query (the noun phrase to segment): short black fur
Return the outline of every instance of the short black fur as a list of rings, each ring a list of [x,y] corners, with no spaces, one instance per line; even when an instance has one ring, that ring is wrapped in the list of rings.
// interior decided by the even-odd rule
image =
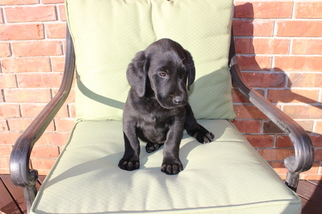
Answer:
[[[145,50],[138,53],[129,65],[127,71],[127,78],[131,88],[123,112],[123,127],[125,147],[125,151],[123,157],[119,162],[118,166],[122,169],[127,170],[133,170],[138,169],[140,165],[139,158],[140,153],[139,138],[147,143],[146,148],[146,152],[152,152],[164,145],[163,155],[164,154],[161,171],[167,174],[177,174],[184,169],[179,157],[179,149],[184,129],[186,130],[188,134],[195,137],[201,143],[208,143],[213,140],[214,135],[199,124],[197,122],[188,101],[187,87],[189,89],[195,78],[195,69],[193,60],[191,54],[187,51],[178,43],[169,39],[162,39],[153,43]]]

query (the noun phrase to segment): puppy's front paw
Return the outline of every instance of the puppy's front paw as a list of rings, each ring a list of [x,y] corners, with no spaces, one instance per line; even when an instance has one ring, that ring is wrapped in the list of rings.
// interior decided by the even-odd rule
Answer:
[[[205,129],[206,130],[201,130],[197,132],[196,139],[199,141],[197,142],[204,143],[210,143],[214,138],[214,134]]]
[[[181,171],[183,170],[183,166],[180,160],[179,160],[173,159],[175,160],[164,160],[161,167],[161,171],[169,175],[172,175],[177,174]]]
[[[120,167],[118,168],[122,168],[121,169],[130,171],[134,170],[139,169],[140,165],[139,160],[135,161],[129,161],[125,160],[122,158],[119,162],[118,166]]]
[[[188,131],[188,134],[191,134],[190,135],[195,137],[196,138],[198,142],[203,143],[210,143],[214,138],[215,137],[213,133],[208,131],[208,130],[203,127],[204,126],[199,125],[199,128],[194,132],[196,133],[190,133]]]

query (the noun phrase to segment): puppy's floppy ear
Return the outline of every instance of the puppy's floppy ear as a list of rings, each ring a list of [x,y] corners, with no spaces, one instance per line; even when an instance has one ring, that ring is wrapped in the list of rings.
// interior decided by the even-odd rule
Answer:
[[[188,70],[188,90],[190,90],[190,86],[191,86],[195,79],[195,68],[193,59],[190,53],[186,49],[185,52],[185,57],[186,61],[187,65],[186,63]]]
[[[147,60],[146,60],[144,51],[139,51],[136,55],[132,60],[132,61],[128,66],[126,73],[127,79],[130,85],[137,93],[139,97],[143,97],[145,95],[146,83],[147,76],[148,66]]]

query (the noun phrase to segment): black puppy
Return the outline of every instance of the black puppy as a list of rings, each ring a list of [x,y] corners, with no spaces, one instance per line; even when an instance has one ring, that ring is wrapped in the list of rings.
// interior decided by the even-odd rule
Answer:
[[[152,43],[145,51],[138,52],[128,67],[127,72],[127,78],[131,87],[124,107],[123,116],[123,127],[125,146],[125,152],[123,157],[119,162],[118,166],[122,169],[127,170],[134,170],[139,168],[139,155],[140,153],[139,138],[147,143],[146,148],[147,152],[151,152],[156,150],[164,144],[164,155],[161,170],[167,174],[177,174],[184,169],[179,158],[179,148],[184,128],[188,134],[195,137],[201,143],[207,143],[213,140],[214,135],[199,124],[197,122],[188,101],[187,88],[188,81],[188,90],[195,78],[195,68],[191,54],[187,51],[179,44],[169,39],[162,39]]]

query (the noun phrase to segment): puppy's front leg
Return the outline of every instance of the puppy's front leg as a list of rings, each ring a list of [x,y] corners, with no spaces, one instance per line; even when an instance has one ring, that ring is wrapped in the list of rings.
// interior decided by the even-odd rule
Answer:
[[[205,128],[198,123],[194,116],[194,114],[190,105],[188,103],[186,106],[186,115],[184,128],[186,129],[188,134],[191,136],[195,137],[200,143],[207,143],[211,142],[214,138],[214,134],[211,132],[210,132]]]
[[[127,124],[128,125],[124,124],[126,125],[123,125],[124,129],[124,133],[123,131],[124,137],[125,151],[123,157],[119,162],[118,166],[122,169],[130,171],[137,169],[139,169],[140,165],[139,159],[140,149],[139,141],[137,137],[136,130],[136,128]]]
[[[164,145],[163,155],[164,155],[162,164],[161,169],[161,171],[165,173],[170,175],[173,174],[177,174],[181,171],[183,170],[183,166],[179,158],[179,153],[181,138],[182,140],[184,122],[180,121],[179,122],[175,122],[171,127],[168,132],[166,141]]]

